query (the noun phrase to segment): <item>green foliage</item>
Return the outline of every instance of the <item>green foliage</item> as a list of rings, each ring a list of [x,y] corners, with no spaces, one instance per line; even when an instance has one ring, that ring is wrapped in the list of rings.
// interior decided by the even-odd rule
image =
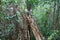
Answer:
[[[54,38],[58,36],[58,34],[59,30],[53,30],[48,38],[48,40],[52,40]]]
[[[56,30],[54,31],[54,30],[52,30],[53,28],[52,27],[53,25],[52,24],[53,23],[53,17],[52,16],[55,15],[52,13],[54,9],[53,9],[54,8],[54,4],[53,3],[54,3],[54,1],[45,1],[45,2],[43,1],[44,3],[42,3],[36,7],[35,7],[35,9],[33,10],[33,14],[32,14],[34,18],[36,20],[36,22],[39,28],[42,32],[44,37],[45,36],[47,38],[47,40],[55,40],[55,39],[58,39],[56,37],[58,37],[59,34],[58,33],[60,33],[59,30]],[[46,20],[48,21],[45,23]],[[50,15],[52,15],[50,16]],[[44,25],[46,25],[44,26]],[[45,4],[44,4],[45,3]]]
[[[15,24],[14,23],[10,23],[10,21],[14,21],[13,20],[17,22],[18,23],[22,22],[22,19],[20,17],[21,14],[19,13],[24,13],[24,11],[26,7],[26,5],[29,5],[30,8],[30,5],[32,10],[33,8],[32,13],[32,15],[37,24],[37,25],[39,29],[39,31],[40,29],[42,33],[44,38],[48,40],[57,40],[55,39],[59,40],[60,40],[60,39],[58,39],[60,36],[60,13],[58,17],[59,17],[59,25],[58,23],[59,27],[58,26],[59,30],[54,30],[54,24],[56,23],[52,23],[56,21],[54,20],[53,20],[56,15],[54,17],[54,10],[55,6],[54,8],[54,2],[57,0],[26,0],[26,4],[25,5],[25,0],[23,0],[23,2],[20,0],[21,1],[17,0],[0,0],[1,8],[2,6],[2,12],[0,9],[0,38],[1,40],[5,40],[5,37],[7,37],[10,31],[14,33],[15,36]],[[11,3],[15,4],[13,5],[18,5],[20,8],[20,12],[17,11],[15,15],[11,16],[6,15],[6,12],[5,12],[7,8],[7,6]],[[35,40],[34,36],[33,35],[31,31],[31,36],[32,34],[31,39],[31,40]],[[59,2],[60,2],[60,1],[59,0]],[[57,11],[57,13],[58,13],[58,12]]]
[[[40,0],[26,0],[26,5],[32,6],[30,7],[33,8],[38,5],[39,1]]]

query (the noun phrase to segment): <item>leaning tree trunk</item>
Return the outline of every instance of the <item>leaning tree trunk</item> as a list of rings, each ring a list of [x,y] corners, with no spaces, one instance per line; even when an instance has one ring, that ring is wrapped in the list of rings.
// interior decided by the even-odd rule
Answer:
[[[25,16],[28,22],[28,26],[29,24],[28,29],[29,27],[32,31],[34,35],[36,40],[42,40],[42,36],[41,31],[40,33],[35,22],[31,15],[27,15],[27,13]]]
[[[31,15],[30,10],[32,9],[32,5],[34,5],[28,2],[30,1],[27,0],[27,4],[26,2],[27,7],[27,11],[25,12],[27,12],[25,16],[27,20],[26,23],[27,21],[29,33],[31,29],[33,33],[36,40],[42,40],[42,36],[41,31],[39,34],[39,31],[35,22]]]

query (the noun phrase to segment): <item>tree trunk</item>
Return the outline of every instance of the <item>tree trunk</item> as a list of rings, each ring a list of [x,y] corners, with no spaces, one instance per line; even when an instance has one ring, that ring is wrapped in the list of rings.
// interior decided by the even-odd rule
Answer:
[[[55,1],[54,10],[54,15],[53,13],[54,17],[53,15],[54,25],[54,30],[60,29],[58,28],[59,22],[59,0],[57,0]]]
[[[30,28],[32,31],[34,35],[36,40],[42,40],[42,36],[41,31],[40,33],[35,22],[31,15],[28,15],[26,14],[27,21],[30,22],[27,24],[31,25],[27,27]]]

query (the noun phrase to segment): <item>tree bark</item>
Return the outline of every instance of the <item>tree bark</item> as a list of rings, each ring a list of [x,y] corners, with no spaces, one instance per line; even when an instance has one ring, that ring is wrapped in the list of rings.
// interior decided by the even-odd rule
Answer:
[[[27,27],[30,28],[32,31],[34,35],[36,40],[42,40],[42,36],[41,31],[40,33],[35,22],[31,15],[27,15],[26,13],[26,17],[29,23],[27,24],[31,25]]]
[[[53,15],[54,25],[54,30],[60,29],[58,28],[59,22],[59,0],[57,0],[55,1],[54,10],[54,15],[53,13],[54,17]]]

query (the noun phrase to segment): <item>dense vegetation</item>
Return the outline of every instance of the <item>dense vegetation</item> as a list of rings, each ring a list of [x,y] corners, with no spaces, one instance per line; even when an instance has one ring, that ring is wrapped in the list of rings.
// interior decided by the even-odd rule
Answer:
[[[20,39],[18,39],[21,35],[19,35],[19,34],[21,34],[21,33],[19,33],[20,31],[19,30],[23,30],[25,27],[24,26],[26,26],[27,24],[22,23],[25,21],[23,19],[22,17],[24,14],[28,13],[29,10],[29,13],[33,18],[35,21],[41,34],[42,32],[43,38],[42,38],[43,40],[60,40],[60,0],[0,0],[0,40],[20,40]],[[30,38],[31,40],[35,40],[35,38],[31,30],[30,35],[32,36]],[[19,36],[17,36],[18,34]],[[28,9],[28,12],[27,9]],[[18,30],[19,29],[19,30]],[[19,34],[18,33],[19,33]]]

